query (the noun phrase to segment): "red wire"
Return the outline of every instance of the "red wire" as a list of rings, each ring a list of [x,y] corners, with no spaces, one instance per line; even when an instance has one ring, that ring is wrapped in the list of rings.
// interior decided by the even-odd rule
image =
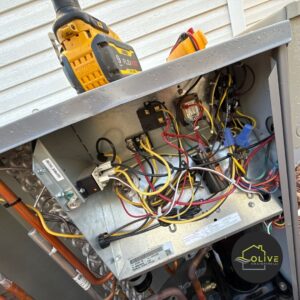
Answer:
[[[125,204],[122,198],[118,196],[119,199],[121,203],[123,208],[128,216],[132,217],[133,218],[141,218],[149,216],[149,214],[139,215],[134,215],[127,210],[129,209],[127,209]]]
[[[167,123],[164,129],[164,130],[161,135],[162,135],[163,140],[171,147],[175,149],[185,155],[186,160],[186,164],[189,165],[189,161],[188,154],[184,149],[179,147],[176,145],[172,143],[167,139],[166,134],[168,134],[168,132],[170,128],[171,122],[170,118],[167,117],[166,119],[166,123]]]
[[[197,206],[207,204],[218,201],[232,194],[236,189],[236,187],[234,187],[225,193],[217,196],[210,199],[205,200],[205,199],[193,202],[191,206]],[[253,150],[249,155],[243,167],[247,167],[250,162],[257,153],[258,152],[268,143],[273,140],[274,136],[271,136],[270,138],[265,141]],[[176,202],[176,205],[187,206],[191,204],[188,203],[179,201],[180,197]],[[139,158],[139,157],[135,156],[139,164],[142,171],[145,172],[145,171],[144,167]],[[158,194],[162,199],[168,202],[172,201],[173,200],[161,194]],[[155,190],[155,188],[147,176],[145,176],[147,181],[151,188]],[[241,179],[239,176],[236,180],[237,184]],[[172,146],[178,148],[176,145],[174,145],[168,141]],[[169,126],[167,121],[167,125],[166,128],[170,126],[170,123]],[[183,189],[182,188],[181,193],[182,194],[183,193]],[[184,187],[185,185],[185,181],[183,185]],[[185,177],[187,174],[186,172]],[[122,200],[121,203],[123,202]]]
[[[264,148],[264,146],[273,140],[275,136],[273,135],[270,137],[265,141],[255,148],[249,155],[243,167],[246,168],[252,159],[257,153],[258,152],[262,149]]]
[[[197,138],[191,135],[179,134],[172,133],[166,132],[165,131],[164,135],[169,137],[180,138],[184,138],[192,140],[196,142],[198,142]]]

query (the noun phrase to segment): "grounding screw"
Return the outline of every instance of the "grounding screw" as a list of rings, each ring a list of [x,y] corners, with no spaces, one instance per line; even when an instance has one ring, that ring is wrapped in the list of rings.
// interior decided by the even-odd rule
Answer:
[[[45,169],[41,168],[43,169],[38,169],[37,172],[38,175],[42,175],[46,173],[46,169]]]
[[[281,281],[280,283],[279,281],[279,287],[281,291],[286,291],[287,290],[287,286],[286,283]]]
[[[252,208],[255,206],[255,203],[251,201],[248,203],[248,205],[251,209]]]

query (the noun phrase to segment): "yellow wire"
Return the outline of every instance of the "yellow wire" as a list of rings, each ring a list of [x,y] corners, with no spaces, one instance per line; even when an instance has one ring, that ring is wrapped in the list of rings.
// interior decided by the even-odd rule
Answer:
[[[214,122],[212,117],[210,113],[207,108],[203,105],[202,106],[202,107],[204,111],[207,115],[210,121],[211,125],[211,130],[213,134],[215,131]]]
[[[84,238],[84,235],[80,234],[72,234],[62,233],[56,232],[50,229],[47,225],[45,221],[43,216],[39,210],[30,205],[27,205],[27,207],[34,211],[40,220],[41,223],[45,231],[51,235],[64,238]]]
[[[217,118],[220,123],[221,123],[222,127],[224,127],[224,123],[220,120],[220,116],[219,115],[221,107],[223,103],[226,98],[228,91],[228,90],[232,83],[232,79],[231,74],[228,74],[228,84],[223,94],[218,107],[217,112]]]
[[[155,191],[149,192],[141,191],[133,182],[130,177],[125,171],[121,170],[116,170],[116,173],[120,173],[120,174],[124,175],[124,176],[133,190],[142,195],[149,196],[157,195],[158,194],[165,190],[169,185],[171,180],[171,170],[166,160],[161,156],[149,148],[142,142],[141,141],[141,145],[144,150],[153,156],[157,157],[161,162],[165,165],[167,173],[167,177],[166,181],[162,187]]]
[[[151,159],[151,163],[152,162],[155,173],[158,173],[158,168],[157,163],[155,159]],[[146,146],[150,149],[151,149],[151,145],[148,136],[146,139]],[[154,178],[153,183],[154,185],[157,180],[157,178]]]
[[[257,127],[256,126],[256,119],[243,113],[238,110],[236,110],[236,112],[239,116],[249,119],[252,123],[253,128]]]
[[[232,156],[231,159],[232,157],[233,162],[237,168],[238,169],[244,174],[246,174],[246,172],[244,168],[243,167],[236,158]],[[234,148],[235,147],[230,147],[229,150],[229,151],[232,155]]]

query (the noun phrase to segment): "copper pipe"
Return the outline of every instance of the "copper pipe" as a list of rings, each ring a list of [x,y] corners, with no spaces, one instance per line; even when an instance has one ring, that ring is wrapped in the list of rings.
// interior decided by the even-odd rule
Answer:
[[[193,260],[188,270],[188,277],[191,281],[194,288],[196,294],[199,300],[206,300],[206,297],[202,289],[201,284],[196,275],[196,273],[197,269],[205,255],[208,252],[209,248],[204,248],[200,250],[199,251],[193,259]]]
[[[2,274],[0,272],[0,285],[8,292],[14,296],[19,300],[33,300],[33,298],[29,295],[20,287],[15,283],[8,279]]]
[[[178,268],[179,262],[178,264],[178,260],[175,260],[172,265],[172,266],[167,265],[169,264],[164,265],[165,270],[170,274],[173,275],[175,274]]]
[[[103,300],[113,300],[114,297],[116,293],[116,280],[115,276],[112,280],[112,286],[110,294]]]
[[[146,299],[149,300],[163,300],[170,297],[175,296],[177,300],[187,300],[187,299],[183,293],[179,288],[171,287],[173,288],[168,288],[162,291],[158,294],[153,295]]]
[[[29,231],[28,236],[44,251],[71,277],[86,293],[90,295],[90,297],[94,300],[101,300],[103,299],[95,289],[91,286],[90,282],[85,279],[73,266],[62,257],[62,255],[55,250],[50,243],[49,243],[34,229],[33,229]]]
[[[35,216],[27,207],[22,201],[16,202],[19,199],[3,181],[0,181],[0,196],[9,204],[13,205],[12,207],[24,220],[38,231],[58,252],[76,269],[93,285],[101,285],[109,280],[113,277],[113,274],[110,272],[106,274],[100,278],[95,277],[88,269],[87,267],[80,262],[77,258],[58,238],[47,233],[42,226],[39,220]]]

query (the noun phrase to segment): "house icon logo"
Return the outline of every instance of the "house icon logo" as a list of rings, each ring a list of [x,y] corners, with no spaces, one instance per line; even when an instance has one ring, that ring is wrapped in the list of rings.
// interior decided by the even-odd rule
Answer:
[[[266,270],[266,266],[265,262],[267,261],[266,256],[266,252],[263,248],[263,245],[252,245],[246,249],[242,251],[242,256],[236,258],[235,260],[241,263],[242,265],[242,269],[245,270],[257,270],[255,271],[262,270]]]
[[[273,237],[263,232],[251,232],[243,235],[235,244],[232,251],[231,261],[233,268],[238,275],[245,280],[254,283],[263,283],[273,278],[279,271],[282,261],[282,252],[279,244]]]

